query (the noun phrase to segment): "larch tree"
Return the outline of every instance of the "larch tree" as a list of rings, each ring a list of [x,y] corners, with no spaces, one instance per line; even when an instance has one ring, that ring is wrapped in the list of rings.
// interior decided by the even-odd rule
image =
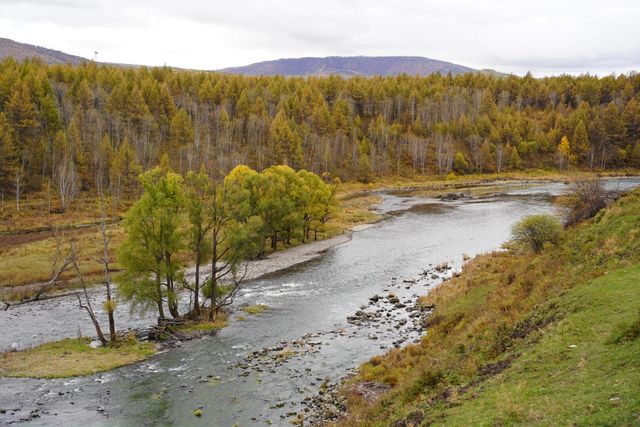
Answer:
[[[579,120],[574,130],[572,138],[573,144],[572,142],[573,147],[572,147],[576,157],[581,161],[586,161],[589,153],[590,144],[588,132],[583,120]]]
[[[135,157],[135,153],[129,143],[127,138],[118,146],[114,154],[111,166],[109,170],[111,191],[114,198],[114,204],[117,206],[122,198],[126,199],[131,196],[137,184],[137,177],[142,172],[142,168],[138,163]]]
[[[167,152],[175,164],[175,159],[178,158],[178,170],[182,170],[182,159],[184,151],[188,146],[194,142],[195,132],[192,120],[186,110],[180,108],[171,121],[170,131],[169,148]]]
[[[557,148],[558,158],[558,166],[560,170],[564,170],[568,169],[570,164],[570,160],[572,155],[570,143],[567,137],[563,136]]]

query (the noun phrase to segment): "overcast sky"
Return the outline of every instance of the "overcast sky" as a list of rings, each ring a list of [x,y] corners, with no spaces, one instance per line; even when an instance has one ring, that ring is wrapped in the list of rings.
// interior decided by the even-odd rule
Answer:
[[[449,61],[477,68],[488,68],[521,74],[531,71],[536,77],[551,74],[588,72],[601,75],[640,70],[640,1],[634,0],[452,0],[391,0],[282,0],[278,1],[256,0],[0,0],[0,37],[56,49],[89,58],[98,50],[98,61],[152,65],[166,65],[198,69],[215,69],[286,57],[346,55],[414,55]]]

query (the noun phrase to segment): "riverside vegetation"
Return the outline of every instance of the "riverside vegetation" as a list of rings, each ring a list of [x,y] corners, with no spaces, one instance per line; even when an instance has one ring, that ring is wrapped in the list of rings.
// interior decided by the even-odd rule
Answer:
[[[593,185],[586,183],[569,202],[568,229],[564,232],[548,217],[529,218],[514,228],[517,240],[502,251],[480,256],[466,264],[461,275],[437,287],[419,301],[425,307],[436,307],[430,317],[427,332],[420,344],[408,346],[371,359],[341,389],[348,402],[349,413],[338,425],[384,425],[409,426],[437,424],[455,425],[564,424],[593,425],[632,425],[638,422],[640,414],[637,385],[640,380],[640,367],[637,356],[640,349],[640,294],[638,290],[640,275],[640,191],[636,190],[585,221],[576,223],[576,213],[587,212],[594,202],[584,190]],[[392,388],[372,402],[359,393],[363,384],[379,384],[382,390]],[[538,227],[545,233],[522,234],[522,230]]]
[[[117,298],[128,299],[141,309],[157,309],[163,333],[195,334],[225,326],[224,307],[231,304],[243,280],[246,262],[287,246],[342,232],[352,224],[373,219],[367,208],[376,197],[347,194],[377,179],[437,176],[454,185],[461,175],[481,178],[529,173],[532,168],[565,172],[572,168],[602,171],[640,166],[640,80],[637,75],[560,77],[542,79],[480,75],[371,78],[315,78],[247,77],[157,68],[126,69],[89,63],[78,66],[47,66],[36,60],[18,63],[10,59],[0,63],[0,248],[0,281],[14,299],[36,299],[54,288],[71,288],[94,323],[102,348],[90,352],[85,339],[47,344],[31,350],[3,355],[1,375],[54,377],[87,374],[138,361],[154,352],[154,348],[116,334]],[[558,392],[584,392],[587,381],[608,385],[617,377],[616,391],[609,396],[610,407],[592,403],[609,393],[605,386],[591,391],[592,400],[579,401],[595,422],[630,422],[636,401],[627,397],[628,382],[602,364],[605,352],[626,368],[637,343],[637,322],[626,315],[637,302],[632,296],[616,302],[621,312],[589,311],[581,318],[571,296],[596,302],[612,300],[602,289],[618,289],[621,296],[631,289],[637,250],[637,224],[626,204],[638,209],[637,192],[585,225],[574,218],[566,235],[547,238],[557,227],[534,222],[520,231],[526,241],[531,229],[550,242],[531,245],[534,256],[520,248],[481,257],[468,265],[463,275],[422,300],[425,305],[436,305],[424,343],[371,360],[354,381],[381,382],[395,388],[372,407],[349,395],[351,412],[344,424],[383,423],[392,417],[406,424],[459,418],[462,424],[487,416],[501,423],[568,419],[561,405],[541,414],[538,402],[549,397],[530,385],[530,375],[552,376],[545,354],[576,336],[554,329],[566,324],[579,329],[598,318],[596,338],[583,343],[593,354],[593,364],[610,375],[594,380],[588,353],[570,350],[581,356],[572,368],[585,369],[584,382],[571,382]],[[105,312],[109,313],[109,335],[98,324],[87,288],[96,280],[106,285]],[[42,360],[59,360],[55,371],[41,369]],[[544,360],[536,372],[526,363],[532,356]],[[505,397],[512,388],[524,397],[516,402]],[[339,196],[338,179],[361,182],[347,185]],[[109,288],[116,279],[120,285],[116,299]],[[569,365],[556,364],[555,368],[569,376]],[[186,265],[195,266],[194,278],[186,277]],[[490,412],[491,399],[501,402],[498,411]],[[601,346],[606,328],[608,348]],[[612,271],[595,283],[588,280]],[[247,309],[255,315],[266,308]]]
[[[139,176],[144,192],[128,211],[124,224],[126,237],[118,249],[119,263],[127,269],[119,278],[118,298],[132,301],[132,308],[157,309],[159,329],[153,332],[153,337],[162,339],[177,334],[181,336],[219,328],[225,325],[223,309],[232,304],[246,273],[248,260],[264,256],[268,240],[270,250],[276,250],[279,242],[289,247],[296,240],[303,243],[310,239],[317,240],[318,234],[326,232],[326,225],[336,209],[336,183],[329,185],[315,174],[302,170],[296,172],[287,166],[273,166],[260,174],[245,166],[238,166],[221,182],[212,181],[204,171],[188,173],[185,179],[170,170],[166,156],[161,165]],[[112,298],[109,259],[109,239],[104,218],[102,223],[103,241],[104,282],[107,294],[103,306],[109,317],[109,341],[104,335],[94,312],[84,276],[79,267],[78,241],[70,241],[64,260],[55,259],[52,277],[45,286],[54,285],[64,272],[73,270],[81,284],[83,292],[76,292],[79,306],[87,311],[92,320],[101,344],[113,347],[113,365],[105,365],[100,357],[89,357],[91,368],[66,369],[64,361],[59,368],[60,372],[45,375],[68,375],[92,372],[139,360],[148,348],[118,343],[115,325],[116,299]],[[42,358],[56,351],[63,352],[62,359],[69,353],[86,360],[76,347],[84,342],[80,339],[45,345],[4,358],[3,375],[23,376],[41,372],[35,367]],[[194,267],[193,278],[187,279],[184,273],[185,262],[190,262]],[[266,308],[257,305],[246,312],[256,314]],[[207,274],[202,269],[204,262],[210,264]],[[188,305],[183,303],[186,294],[190,295]],[[165,315],[165,309],[173,320],[169,322]]]

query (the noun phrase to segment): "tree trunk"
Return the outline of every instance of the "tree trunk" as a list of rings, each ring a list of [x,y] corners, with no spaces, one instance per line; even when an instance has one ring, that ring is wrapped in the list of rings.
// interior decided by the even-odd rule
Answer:
[[[194,298],[194,305],[193,310],[197,317],[200,317],[199,295],[200,289],[199,291],[200,283],[199,285],[200,273],[200,267],[199,252],[197,256],[195,268],[195,275]]]
[[[16,186],[15,184],[16,192],[16,208],[17,212],[20,212],[20,192],[21,188],[20,183],[20,177],[18,174],[16,177]]]
[[[156,299],[158,310],[159,316],[159,320],[164,320],[165,318],[162,300],[161,278],[160,277],[159,273],[156,273],[156,279],[157,301]]]
[[[175,288],[174,281],[173,273],[171,263],[171,256],[168,252],[165,256],[165,261],[167,270],[167,274],[166,279],[168,290],[168,297],[167,299],[169,311],[174,319],[179,319],[180,317],[178,307],[177,297]]]

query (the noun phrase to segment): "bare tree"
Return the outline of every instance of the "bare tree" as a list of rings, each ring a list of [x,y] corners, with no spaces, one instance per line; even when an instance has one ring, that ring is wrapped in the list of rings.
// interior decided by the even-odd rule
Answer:
[[[79,192],[79,178],[76,166],[68,156],[65,156],[65,158],[60,166],[59,171],[58,180],[61,203],[62,210],[66,211]]]
[[[84,276],[80,270],[78,257],[77,256],[76,242],[70,242],[70,251],[72,261],[72,265],[80,281],[82,289],[82,297],[80,292],[74,292],[78,300],[79,307],[86,310],[90,317],[96,331],[98,338],[104,346],[108,343],[102,332],[101,328],[91,304],[91,299],[88,294],[86,282]]]
[[[496,147],[496,169],[497,173],[501,173],[504,163],[504,145],[499,143]]]
[[[114,316],[114,312],[116,307],[116,303],[112,296],[111,281],[109,259],[109,246],[112,236],[107,230],[106,222],[107,218],[104,206],[104,202],[100,224],[100,228],[102,243],[102,253],[101,260],[103,267],[103,274],[104,279],[103,284],[106,289],[106,300],[104,304],[105,310],[108,314],[108,318],[110,334],[110,339],[112,343],[116,341],[116,332]]]
[[[566,210],[564,217],[564,223],[565,227],[571,226],[593,217],[602,209],[606,206],[612,195],[606,191],[602,178],[596,177],[589,177],[591,178],[580,179],[575,182],[575,188],[563,199],[561,203]]]
[[[58,238],[56,248],[56,252],[52,260],[51,275],[49,280],[43,283],[41,283],[34,295],[19,302],[12,304],[5,302],[4,311],[8,310],[10,306],[24,304],[40,300],[46,292],[56,285],[61,278],[63,274],[73,269],[74,255],[70,247],[64,255],[62,251],[62,243]]]
[[[241,285],[247,273],[248,262],[246,260],[242,269],[242,273],[240,275],[235,269],[227,271],[231,273],[231,279],[225,294],[219,298],[217,297],[211,299],[210,314],[210,320],[214,320],[220,310],[225,307],[232,305],[237,295],[241,288]]]

